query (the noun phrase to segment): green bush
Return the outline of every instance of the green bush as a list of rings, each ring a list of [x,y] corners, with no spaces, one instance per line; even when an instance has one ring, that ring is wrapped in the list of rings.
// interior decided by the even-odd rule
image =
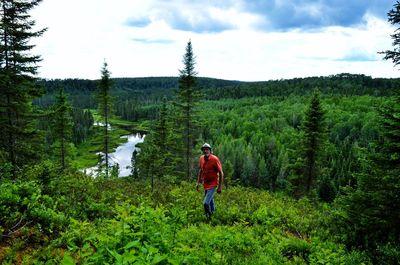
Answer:
[[[387,243],[389,244],[379,245],[377,248],[376,254],[374,258],[377,265],[378,264],[386,264],[390,265],[393,264],[398,264],[400,260],[400,247],[397,245],[393,245],[395,244]]]
[[[21,182],[17,181],[15,182],[7,181],[0,184],[0,223],[6,230],[17,224],[21,220],[24,224],[27,220],[26,219],[27,212],[36,206],[37,202],[40,197],[41,190],[37,183],[32,181],[25,182]]]
[[[311,252],[311,244],[308,242],[304,240],[298,239],[300,238],[289,237],[289,238],[282,240],[282,248],[281,252],[283,256],[288,258],[289,260],[293,260],[297,258],[299,258],[306,262],[308,262],[308,257]]]
[[[327,264],[369,264],[366,253],[354,251],[350,252],[339,242],[340,236],[334,234],[331,229],[335,208],[327,204],[315,205],[307,199],[295,200],[281,195],[238,186],[230,188],[215,196],[217,210],[210,222],[205,218],[202,202],[204,196],[202,192],[196,192],[194,184],[183,182],[178,185],[156,182],[152,192],[150,183],[137,182],[127,179],[96,180],[77,174],[61,176],[51,180],[47,194],[43,194],[38,183],[34,182],[18,183],[2,183],[0,187],[8,192],[1,193],[0,198],[9,204],[1,204],[1,210],[8,213],[16,211],[33,221],[24,235],[30,244],[35,244],[35,250],[23,255],[30,255],[32,263],[37,264],[153,264]],[[382,252],[389,253],[389,248],[382,248]],[[9,261],[15,260],[11,254]]]

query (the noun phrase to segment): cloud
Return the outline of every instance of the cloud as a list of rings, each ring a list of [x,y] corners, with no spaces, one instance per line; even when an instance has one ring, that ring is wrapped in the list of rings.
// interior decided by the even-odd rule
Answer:
[[[296,29],[312,29],[331,26],[337,26],[348,27],[365,23],[363,18],[369,14],[382,19],[386,18],[386,14],[393,7],[393,1],[389,0],[354,1],[344,0],[323,0],[319,1],[311,0],[294,0],[290,1],[276,0],[264,0],[246,1],[242,0],[242,7],[244,11],[259,15],[262,19],[257,28],[264,30],[269,30],[286,31]]]
[[[353,62],[368,62],[381,61],[380,58],[378,58],[377,54],[371,54],[354,51],[354,52],[348,54],[341,58],[337,59],[336,60],[336,61]]]
[[[130,27],[144,27],[148,26],[151,22],[150,18],[146,17],[141,17],[143,18],[129,18],[126,22],[125,24]]]
[[[253,16],[252,28],[257,30],[270,32],[271,31],[288,31],[297,29],[304,30],[312,30],[324,27],[337,26],[348,27],[365,24],[365,16],[371,15],[381,19],[386,19],[387,13],[393,6],[393,0],[371,0],[367,1],[361,0],[321,0],[317,1],[313,0],[294,0],[290,1],[280,0],[235,0],[206,1],[194,0],[190,1],[180,0],[174,1],[155,1],[150,5],[145,17],[128,19],[127,25],[133,27],[146,27],[151,23],[157,21],[163,21],[173,29],[198,33],[218,33],[235,29],[242,26],[246,21],[237,22],[237,16]]]
[[[174,43],[174,41],[170,39],[160,39],[142,38],[132,38],[132,41],[138,42],[146,44],[169,44]]]
[[[162,2],[160,1],[153,4],[148,11],[146,17],[138,18],[128,18],[126,25],[132,27],[146,27],[153,23],[159,22],[161,21],[168,25],[171,29],[197,33],[217,33],[229,30],[234,29],[235,25],[219,17],[217,12],[222,8],[221,3],[213,5],[210,1],[210,6],[199,1],[187,2],[183,1],[169,2],[171,1]]]
[[[144,1],[118,0],[118,5],[111,5],[105,0],[72,0],[66,1],[42,1],[34,11],[34,18],[37,22],[38,29],[45,27],[49,28],[43,37],[33,40],[37,45],[32,53],[42,55],[40,76],[44,78],[99,78],[101,66],[105,57],[109,65],[113,77],[156,76],[175,76],[179,74],[187,41],[191,39],[197,60],[196,69],[200,76],[250,81],[335,74],[343,72],[361,73],[378,77],[398,77],[398,72],[391,62],[383,60],[377,52],[393,48],[390,36],[396,29],[386,22],[386,13],[392,8],[393,0],[330,0],[250,0],[148,0]],[[90,12],[95,4],[97,12]],[[70,14],[74,14],[72,21]]]
[[[209,13],[205,12],[200,12],[196,14],[186,14],[177,12],[172,16],[165,18],[167,23],[174,29],[192,32],[199,33],[217,33],[232,29],[234,29],[234,25],[228,23],[212,17]]]

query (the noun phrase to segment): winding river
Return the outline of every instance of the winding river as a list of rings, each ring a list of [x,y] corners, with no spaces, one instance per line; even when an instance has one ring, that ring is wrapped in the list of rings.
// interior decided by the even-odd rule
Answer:
[[[119,164],[119,177],[123,177],[131,175],[131,162],[132,154],[135,149],[139,152],[139,148],[135,146],[144,141],[145,135],[138,133],[130,135],[120,137],[123,138],[127,138],[127,142],[123,143],[122,145],[118,146],[115,152],[109,154],[109,162],[111,166],[117,163]],[[96,175],[97,166],[85,169],[86,174],[91,175]]]

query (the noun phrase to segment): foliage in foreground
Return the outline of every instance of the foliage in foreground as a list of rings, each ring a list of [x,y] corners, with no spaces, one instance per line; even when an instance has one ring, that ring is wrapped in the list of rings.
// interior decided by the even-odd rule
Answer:
[[[3,237],[0,246],[0,259],[6,264],[270,264],[371,264],[366,254],[358,251],[348,251],[343,244],[339,243],[342,235],[332,231],[332,217],[341,215],[339,211],[325,205],[316,206],[306,199],[297,201],[281,195],[242,187],[232,187],[216,197],[217,211],[210,223],[203,217],[202,192],[196,192],[193,185],[187,183],[173,184],[157,182],[153,192],[148,184],[130,179],[93,180],[83,176],[72,175],[50,179],[46,185],[34,179],[28,182],[3,182],[0,186],[1,226]],[[47,172],[39,166],[26,174],[32,176],[44,176],[52,171],[50,165]],[[23,227],[12,227],[22,219]]]

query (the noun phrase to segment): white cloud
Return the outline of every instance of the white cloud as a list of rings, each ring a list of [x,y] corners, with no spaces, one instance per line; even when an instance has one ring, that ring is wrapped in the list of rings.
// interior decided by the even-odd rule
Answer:
[[[48,26],[48,31],[41,37],[34,41],[37,45],[33,53],[42,55],[40,76],[46,78],[82,78],[95,79],[100,78],[100,70],[103,60],[107,60],[112,77],[169,76],[178,76],[178,69],[182,67],[182,58],[187,41],[191,38],[197,60],[197,70],[201,76],[250,81],[335,74],[343,72],[360,73],[377,77],[398,77],[398,72],[389,61],[380,61],[381,56],[376,52],[392,48],[390,36],[394,30],[388,23],[369,14],[364,16],[364,22],[357,27],[345,27],[335,26],[322,28],[311,31],[294,30],[283,32],[272,32],[262,31],[253,27],[264,20],[260,15],[239,9],[242,3],[205,6],[204,17],[223,22],[234,27],[220,32],[208,33],[199,33],[174,29],[166,18],[173,16],[178,4],[182,5],[185,17],[190,17],[193,24],[201,21],[203,27],[207,28],[204,18],[191,17],[191,7],[186,1],[166,2],[161,6],[155,1],[138,1],[120,0],[112,2],[101,0],[53,0],[42,2],[33,13],[33,17],[37,22],[39,28]],[[150,24],[144,27],[133,27],[128,25],[129,19],[140,19],[150,17]],[[168,9],[169,14],[162,13],[165,3],[170,3]],[[318,6],[314,6],[309,12],[318,14]],[[196,2],[197,8],[200,3]]]

